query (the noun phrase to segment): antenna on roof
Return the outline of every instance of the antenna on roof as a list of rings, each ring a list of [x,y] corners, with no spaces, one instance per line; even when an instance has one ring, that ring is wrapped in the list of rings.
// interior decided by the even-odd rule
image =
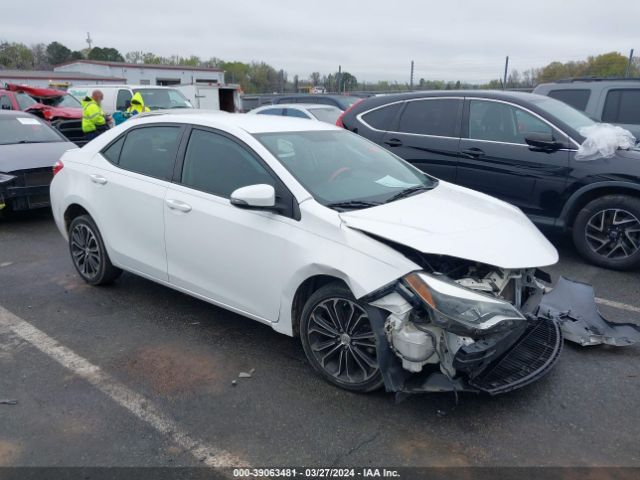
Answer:
[[[90,32],[87,32],[87,35],[86,42],[88,45],[89,50],[91,50],[93,41],[92,40],[90,36]]]

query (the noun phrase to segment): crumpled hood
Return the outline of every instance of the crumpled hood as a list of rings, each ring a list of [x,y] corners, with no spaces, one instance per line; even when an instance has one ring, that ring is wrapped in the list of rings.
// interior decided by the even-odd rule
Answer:
[[[504,268],[528,268],[550,265],[558,262],[558,253],[553,246],[520,210],[506,203],[478,192],[441,181],[435,189],[397,201],[366,209],[340,213],[341,218],[345,225],[407,246],[425,253],[445,255],[479,262]]]
[[[8,145],[0,145],[0,172],[8,173],[20,170],[48,167],[52,167],[61,157],[64,152],[70,149],[78,148],[75,144],[68,142],[63,141],[59,142]]]
[[[82,118],[82,108],[66,107],[56,107],[40,104],[36,104],[24,110],[31,113],[34,111],[40,111],[46,120],[61,119],[78,119]]]

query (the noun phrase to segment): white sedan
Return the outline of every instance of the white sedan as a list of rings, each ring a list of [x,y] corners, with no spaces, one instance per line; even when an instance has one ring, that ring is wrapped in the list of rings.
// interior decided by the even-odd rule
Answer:
[[[560,307],[539,305],[563,300],[543,291],[544,275],[536,268],[557,262],[558,252],[517,208],[485,195],[432,178],[382,148],[350,132],[323,123],[259,115],[185,113],[146,113],[105,133],[82,148],[68,151],[57,165],[50,191],[55,222],[68,243],[74,267],[88,284],[101,285],[115,280],[123,269],[274,327],[277,332],[300,337],[310,364],[329,382],[352,391],[370,391],[385,385],[388,391],[479,391],[498,393],[522,386],[544,375],[557,359],[561,346]]]
[[[336,107],[331,105],[314,104],[310,103],[308,104],[285,104],[267,105],[251,110],[248,114],[268,115],[301,118],[320,121],[335,125],[343,111]]]

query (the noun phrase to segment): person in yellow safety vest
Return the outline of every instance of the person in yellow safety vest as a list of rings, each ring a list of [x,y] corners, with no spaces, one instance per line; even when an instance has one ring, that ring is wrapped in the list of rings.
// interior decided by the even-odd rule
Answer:
[[[132,115],[135,115],[144,112],[148,112],[151,110],[144,105],[144,101],[142,95],[137,91],[133,96],[130,102],[130,105],[126,112]]]
[[[91,97],[87,96],[81,103],[83,112],[82,119],[82,129],[86,140],[89,141],[96,137],[108,129],[109,116],[102,110],[101,103],[103,99],[103,94],[99,89],[92,92]]]

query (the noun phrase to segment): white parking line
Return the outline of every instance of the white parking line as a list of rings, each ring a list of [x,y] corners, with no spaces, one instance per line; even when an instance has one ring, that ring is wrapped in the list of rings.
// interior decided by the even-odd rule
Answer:
[[[159,432],[168,437],[176,444],[190,453],[204,464],[210,467],[218,467],[247,466],[247,462],[224,450],[206,443],[194,438],[171,418],[165,414],[157,407],[144,397],[118,382],[98,367],[59,343],[29,323],[0,306],[0,327],[5,327],[63,366],[88,382],[138,418]]]
[[[622,303],[614,301],[596,297],[594,301],[598,304],[607,306],[619,309],[633,312],[640,313],[640,307],[635,306]]]

